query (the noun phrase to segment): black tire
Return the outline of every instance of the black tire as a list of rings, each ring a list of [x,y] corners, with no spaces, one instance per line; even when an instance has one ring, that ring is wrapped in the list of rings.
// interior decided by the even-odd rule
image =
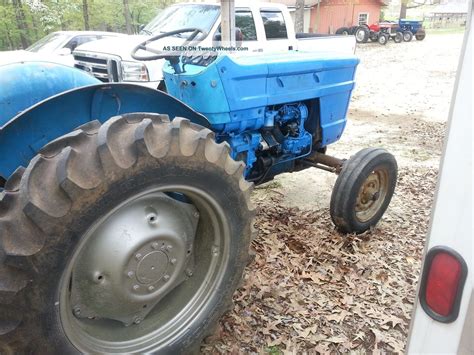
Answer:
[[[167,89],[166,84],[164,80],[162,80],[159,85],[158,84],[157,90],[167,93]]]
[[[371,42],[378,42],[379,34],[376,32],[371,31],[370,34],[369,38]]]
[[[408,42],[410,42],[412,40],[413,36],[412,32],[410,31],[404,31],[403,34],[403,41]]]
[[[337,179],[334,187],[332,193],[330,205],[330,213],[333,222],[339,230],[345,233],[362,233],[368,230],[378,222],[387,208],[393,195],[396,184],[397,174],[397,164],[395,158],[384,149],[376,148],[368,148],[360,151],[348,160],[343,166],[342,170]],[[379,181],[384,181],[383,186],[381,201],[376,196],[380,196],[379,190],[371,197],[376,199],[366,201],[367,210],[357,211],[361,190],[369,182],[368,178],[379,174],[385,177]],[[362,213],[363,218],[359,217]]]
[[[127,198],[148,188],[170,183],[204,190],[215,200],[225,217],[227,232],[230,236],[228,258],[220,281],[216,283],[216,291],[185,331],[180,329],[179,337],[166,345],[166,353],[187,353],[198,349],[203,338],[208,335],[220,317],[231,305],[233,293],[238,286],[244,269],[249,259],[248,249],[251,239],[251,223],[253,215],[250,199],[252,185],[243,178],[244,163],[234,161],[229,155],[230,149],[226,143],[217,144],[211,131],[179,117],[170,122],[167,116],[152,114],[130,114],[113,118],[102,125],[94,121],[47,145],[30,163],[26,169],[19,169],[7,181],[4,194],[0,196],[0,353],[29,353],[60,354],[86,352],[71,343],[62,325],[58,292],[61,276],[85,232],[105,211],[109,211]],[[147,352],[164,352],[156,347],[147,348]]]
[[[423,30],[418,31],[415,35],[415,38],[419,41],[420,41],[424,40],[426,36],[426,32]]]
[[[394,42],[397,43],[401,43],[403,40],[403,34],[401,32],[397,32],[395,36],[393,38]]]
[[[388,34],[382,33],[380,33],[377,42],[378,40],[378,43],[382,45],[386,45],[389,40],[389,38]]]
[[[359,26],[352,26],[350,28],[349,26],[348,32],[349,30],[349,35],[354,35]]]
[[[337,29],[335,33],[335,34],[340,35],[349,35],[349,29],[346,27],[342,27],[338,29]]]
[[[359,26],[356,30],[354,34],[356,38],[357,43],[365,43],[368,41],[370,32],[367,26]]]

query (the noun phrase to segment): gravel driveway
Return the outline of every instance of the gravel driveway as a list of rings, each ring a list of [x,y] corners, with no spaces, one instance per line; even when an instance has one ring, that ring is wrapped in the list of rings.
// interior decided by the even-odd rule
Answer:
[[[350,108],[348,125],[341,141],[329,147],[328,154],[344,158],[367,146],[384,147],[396,156],[399,166],[399,179],[394,198],[384,218],[374,230],[358,236],[345,236],[335,231],[329,216],[330,195],[336,176],[313,168],[294,174],[285,174],[256,189],[253,196],[257,209],[257,238],[253,244],[256,254],[255,260],[247,269],[243,285],[234,296],[234,306],[201,350],[216,353],[334,353],[354,351],[363,353],[377,351],[402,352],[405,347],[425,237],[427,230],[453,86],[463,34],[427,35],[425,41],[396,44],[391,41],[384,47],[374,42],[358,46],[357,53],[361,60],[357,75],[357,82]]]

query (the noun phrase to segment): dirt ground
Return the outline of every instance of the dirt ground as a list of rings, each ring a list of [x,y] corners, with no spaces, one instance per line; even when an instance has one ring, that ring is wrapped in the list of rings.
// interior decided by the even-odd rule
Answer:
[[[259,235],[252,245],[256,252],[255,261],[247,267],[243,284],[234,297],[234,309],[224,317],[214,335],[208,339],[202,351],[216,353],[291,353],[402,352],[405,348],[425,237],[427,231],[448,113],[463,34],[432,34],[423,41],[397,44],[390,42],[384,47],[373,43],[358,46],[357,53],[361,60],[357,74],[357,86],[353,94],[346,131],[339,142],[329,147],[328,154],[344,158],[367,146],[386,148],[396,156],[399,166],[399,178],[396,192],[388,211],[375,229],[360,236],[343,235],[335,231],[329,216],[329,203],[336,176],[313,168],[298,173],[282,175],[255,190],[253,197],[257,210],[256,226]]]

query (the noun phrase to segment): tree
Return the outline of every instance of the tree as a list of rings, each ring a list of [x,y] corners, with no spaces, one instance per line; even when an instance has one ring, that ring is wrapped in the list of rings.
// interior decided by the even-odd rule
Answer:
[[[28,38],[29,33],[24,11],[23,6],[23,5],[20,0],[13,0],[12,2],[15,10],[15,14],[17,25],[17,27],[19,31],[21,42],[22,48],[25,49],[29,46],[30,42]]]
[[[407,10],[410,9],[419,7],[424,5],[428,5],[439,4],[441,0],[401,0],[401,5],[399,19],[403,19],[407,17]]]
[[[89,19],[89,11],[88,0],[83,0],[83,7],[82,5],[84,24],[84,29],[86,30],[90,30]]]
[[[129,35],[133,33],[132,31],[131,16],[129,6],[129,1],[127,0],[123,0],[123,6],[125,21],[127,34],[129,34]]]
[[[299,33],[304,32],[304,0],[296,0],[295,22],[295,32]]]

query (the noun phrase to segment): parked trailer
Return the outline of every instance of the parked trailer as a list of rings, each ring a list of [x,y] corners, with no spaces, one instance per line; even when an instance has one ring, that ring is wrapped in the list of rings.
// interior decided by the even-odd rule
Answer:
[[[268,181],[278,174],[316,167],[339,174],[331,197],[330,212],[334,224],[342,233],[361,233],[376,225],[391,201],[397,178],[397,160],[382,148],[365,148],[346,161],[326,155],[326,147],[339,140],[344,130],[358,59],[353,55],[307,53],[298,51],[269,55],[258,54],[234,56],[192,52],[179,56],[149,46],[154,42],[169,36],[188,36],[187,46],[203,29],[189,28],[154,36],[136,47],[131,56],[137,60],[166,60],[164,75],[169,94],[135,84],[103,83],[80,70],[47,63],[16,62],[0,66],[0,175],[3,179],[0,196],[0,353],[148,353],[185,354],[197,351],[203,338],[210,334],[222,314],[232,306],[232,296],[250,259],[249,251],[255,213],[249,198],[253,185]]]

